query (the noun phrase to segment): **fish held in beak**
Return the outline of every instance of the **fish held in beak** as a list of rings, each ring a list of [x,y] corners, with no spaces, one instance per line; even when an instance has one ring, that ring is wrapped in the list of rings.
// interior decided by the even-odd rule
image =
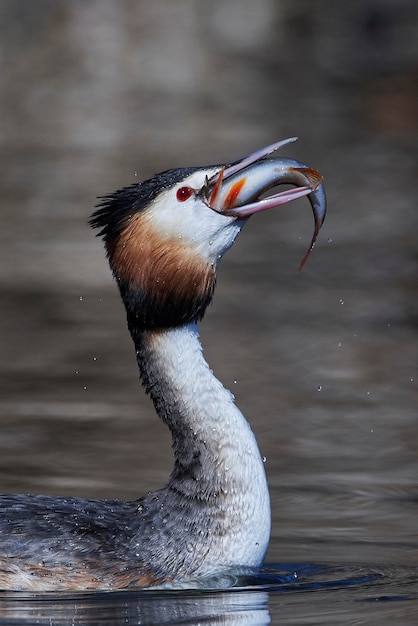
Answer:
[[[307,196],[313,210],[315,225],[311,243],[299,266],[300,271],[307,261],[314,247],[326,214],[326,198],[322,175],[318,171],[311,168],[299,161],[282,157],[264,158],[287,143],[293,142],[297,138],[291,138],[268,146],[257,151],[230,165],[225,166],[213,177],[207,181],[203,191],[206,203],[214,210],[226,216],[235,217],[239,219],[247,219],[253,214],[282,205],[303,196]],[[265,193],[281,184],[295,185],[294,188],[263,197]]]

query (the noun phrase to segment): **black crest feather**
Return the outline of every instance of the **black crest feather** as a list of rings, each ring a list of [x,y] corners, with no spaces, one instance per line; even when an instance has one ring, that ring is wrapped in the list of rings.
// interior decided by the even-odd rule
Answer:
[[[100,197],[97,209],[90,218],[89,223],[92,228],[100,228],[99,236],[103,236],[106,245],[117,239],[123,229],[127,219],[135,213],[146,209],[149,204],[164,190],[168,189],[201,168],[197,167],[189,167],[166,170],[145,181],[123,188],[113,193]]]

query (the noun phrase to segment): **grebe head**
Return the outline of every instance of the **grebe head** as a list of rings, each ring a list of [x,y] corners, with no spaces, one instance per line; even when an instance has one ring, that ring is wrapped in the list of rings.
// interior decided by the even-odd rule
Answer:
[[[216,268],[224,253],[230,248],[246,221],[254,213],[286,203],[307,194],[314,213],[315,229],[311,245],[301,265],[305,263],[314,245],[327,209],[321,174],[296,160],[283,158],[264,158],[294,138],[271,145],[230,164],[167,170],[142,183],[132,185],[102,199],[98,209],[91,218],[91,225],[101,229],[99,235],[103,236],[112,271],[118,283],[131,323],[142,329],[173,327],[201,319],[212,297],[216,278]],[[295,188],[261,199],[261,195],[281,184],[293,184]]]

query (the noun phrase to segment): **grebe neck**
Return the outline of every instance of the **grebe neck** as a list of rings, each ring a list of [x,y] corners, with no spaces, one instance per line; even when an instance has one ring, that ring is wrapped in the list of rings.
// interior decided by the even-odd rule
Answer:
[[[175,492],[177,497],[184,498],[184,515],[188,526],[199,508],[206,507],[199,532],[205,541],[210,537],[211,553],[206,554],[202,569],[207,573],[213,560],[213,571],[219,571],[219,565],[260,565],[264,557],[270,535],[270,505],[264,466],[255,438],[247,421],[236,406],[232,395],[213,374],[203,356],[197,325],[192,323],[170,329],[140,331],[131,328],[141,377],[146,390],[150,394],[158,414],[171,430],[175,462],[167,487],[158,493],[160,499],[164,492]],[[199,563],[195,561],[194,567],[199,567]]]

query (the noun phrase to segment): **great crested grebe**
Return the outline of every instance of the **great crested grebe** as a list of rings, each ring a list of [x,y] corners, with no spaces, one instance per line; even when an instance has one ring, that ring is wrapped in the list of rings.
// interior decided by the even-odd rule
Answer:
[[[141,380],[159,415],[171,430],[175,462],[167,486],[132,502],[34,495],[4,495],[0,497],[0,589],[37,591],[54,590],[103,590],[144,587],[173,582],[186,581],[230,570],[240,571],[261,565],[268,545],[270,530],[270,502],[264,467],[253,433],[230,394],[214,376],[203,357],[197,326],[213,296],[217,265],[251,215],[307,195],[314,212],[315,228],[311,245],[302,263],[307,260],[325,216],[326,203],[321,174],[296,160],[267,156],[294,138],[268,146],[232,164],[169,170],[103,198],[90,223],[103,237],[110,264],[126,309],[128,326],[134,342]],[[295,185],[292,189],[260,199],[266,192],[283,183]]]

